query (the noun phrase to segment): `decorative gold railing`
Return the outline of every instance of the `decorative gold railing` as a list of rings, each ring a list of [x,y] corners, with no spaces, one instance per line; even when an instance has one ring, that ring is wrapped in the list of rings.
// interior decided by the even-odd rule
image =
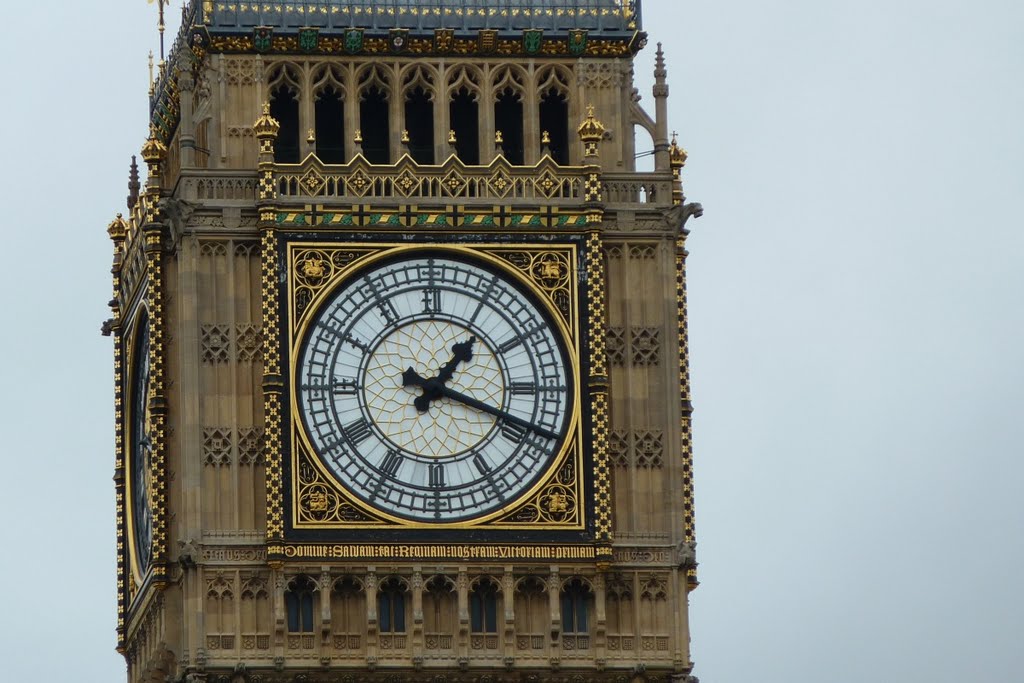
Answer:
[[[297,165],[275,164],[275,175],[278,197],[281,201],[319,199],[396,201],[402,203],[411,200],[434,200],[438,203],[466,202],[525,202],[534,204],[567,203],[581,204],[584,200],[585,170],[580,167],[561,167],[547,157],[534,166],[513,166],[500,157],[487,166],[467,166],[454,156],[441,165],[421,165],[405,155],[397,164],[385,166],[372,165],[360,157],[345,165],[329,166],[312,157]]]

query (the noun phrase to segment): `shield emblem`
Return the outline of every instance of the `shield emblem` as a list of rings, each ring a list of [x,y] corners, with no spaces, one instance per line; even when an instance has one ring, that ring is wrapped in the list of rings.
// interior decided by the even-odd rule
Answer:
[[[586,51],[588,34],[586,30],[569,30],[568,47],[570,54],[577,56],[581,55]]]
[[[316,28],[302,28],[299,32],[299,45],[301,50],[308,53],[317,49],[319,41],[319,30]]]
[[[539,52],[542,44],[543,36],[543,31],[539,29],[528,29],[524,31],[523,41],[524,51],[528,54],[535,54]]]
[[[408,39],[409,29],[391,29],[389,32],[389,42],[392,52],[404,52],[408,47]]]
[[[435,29],[435,50],[439,53],[446,53],[451,52],[454,46],[454,29]]]
[[[350,53],[356,53],[363,49],[363,29],[349,29],[345,31],[344,38],[344,45],[346,50]]]
[[[258,52],[267,52],[271,49],[272,45],[273,29],[270,27],[258,27],[254,29],[254,49]]]
[[[479,50],[483,53],[491,53],[496,49],[497,43],[497,30],[493,29],[482,29],[479,33],[479,40],[478,38]]]

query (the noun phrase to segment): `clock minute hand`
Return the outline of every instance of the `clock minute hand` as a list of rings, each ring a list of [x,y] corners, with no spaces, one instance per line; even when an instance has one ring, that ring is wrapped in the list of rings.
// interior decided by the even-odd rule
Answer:
[[[529,422],[491,405],[478,400],[472,397],[442,385],[438,390],[440,395],[462,403],[467,406],[492,415],[512,424],[531,430],[541,436],[552,439],[557,439],[559,435],[552,431]]]

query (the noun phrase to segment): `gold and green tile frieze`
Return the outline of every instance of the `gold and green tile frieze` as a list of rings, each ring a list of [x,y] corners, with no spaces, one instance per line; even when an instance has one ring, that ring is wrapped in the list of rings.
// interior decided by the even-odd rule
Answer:
[[[369,227],[402,229],[409,228],[454,228],[535,229],[542,228],[583,229],[588,225],[587,214],[576,211],[562,211],[554,207],[546,207],[531,211],[514,211],[506,207],[470,207],[450,206],[443,209],[427,209],[421,210],[414,206],[401,206],[394,208],[381,208],[362,205],[355,205],[343,208],[306,207],[302,210],[277,211],[276,222],[279,227]]]

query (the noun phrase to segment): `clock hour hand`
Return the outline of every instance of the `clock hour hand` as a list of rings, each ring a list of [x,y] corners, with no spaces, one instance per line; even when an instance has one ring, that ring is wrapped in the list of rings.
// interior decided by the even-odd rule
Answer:
[[[465,342],[455,343],[452,347],[453,357],[439,371],[437,377],[426,379],[420,376],[411,365],[403,374],[403,387],[416,386],[423,388],[423,393],[414,400],[414,404],[419,412],[427,412],[431,402],[441,397],[440,388],[444,388],[444,384],[452,378],[457,367],[460,362],[466,362],[472,359],[472,347],[476,340],[475,334]]]
[[[444,387],[435,379],[425,379],[416,372],[414,368],[410,366],[407,370],[403,372],[403,387],[417,386],[423,388],[423,393],[414,399],[414,405],[419,413],[428,412],[430,403],[441,396],[436,389],[439,386]]]
[[[441,385],[437,389],[440,395],[459,402],[463,404],[494,416],[507,423],[531,430],[541,436],[551,439],[557,439],[559,435],[552,431],[529,422],[491,405],[478,400],[470,396]]]
[[[452,378],[457,367],[460,362],[467,362],[472,359],[472,347],[476,340],[475,335],[471,335],[467,341],[453,344],[451,348],[454,356],[441,368],[436,378],[440,382],[445,383]]]

